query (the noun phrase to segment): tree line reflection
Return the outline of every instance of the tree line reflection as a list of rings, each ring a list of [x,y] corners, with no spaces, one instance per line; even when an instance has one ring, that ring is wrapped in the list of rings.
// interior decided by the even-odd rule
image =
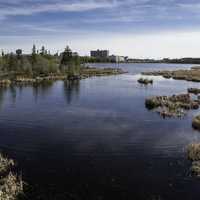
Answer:
[[[78,80],[75,81],[64,81],[63,83],[59,82],[49,82],[42,84],[38,85],[26,86],[16,86],[4,87],[0,88],[0,108],[2,108],[3,107],[5,102],[11,102],[14,104],[16,103],[16,99],[18,98],[21,99],[25,93],[33,96],[34,99],[36,103],[40,100],[39,99],[47,97],[53,93],[57,91],[54,91],[60,88],[54,87],[54,84],[59,84],[61,85],[61,89],[63,92],[67,104],[71,104],[71,102],[79,97],[80,89],[80,81]],[[30,92],[28,91],[32,91],[32,93]]]

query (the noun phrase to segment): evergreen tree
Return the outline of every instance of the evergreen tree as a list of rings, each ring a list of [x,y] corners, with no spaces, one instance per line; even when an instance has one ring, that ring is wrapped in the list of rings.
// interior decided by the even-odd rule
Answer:
[[[17,65],[16,67],[17,60],[14,54],[12,53],[11,52],[8,58],[8,70],[11,71],[16,71]]]
[[[41,52],[40,54],[44,56],[46,53],[45,47],[43,46],[42,45]]]
[[[17,49],[16,52],[18,60],[19,58],[20,60],[20,58],[22,54],[22,50],[21,49]]]
[[[34,44],[32,49],[32,53],[31,57],[32,61],[31,62],[33,67],[35,65],[36,61],[37,57],[36,59],[37,55],[36,53],[37,49],[36,51],[36,45]]]
[[[70,48],[69,47],[68,45],[65,49],[65,50],[62,55],[61,64],[62,65],[68,65],[72,59],[72,52]]]

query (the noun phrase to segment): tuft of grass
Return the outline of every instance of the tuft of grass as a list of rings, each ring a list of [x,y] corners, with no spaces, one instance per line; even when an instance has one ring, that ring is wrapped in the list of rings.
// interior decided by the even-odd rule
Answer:
[[[12,172],[12,169],[15,165],[14,161],[10,159],[8,159],[2,156],[2,154],[0,154],[0,200],[15,200],[17,199],[19,195],[23,193],[23,183],[22,178],[18,176]]]
[[[200,143],[192,143],[194,144],[190,144],[187,149],[187,151],[188,159],[192,161],[200,161]]]

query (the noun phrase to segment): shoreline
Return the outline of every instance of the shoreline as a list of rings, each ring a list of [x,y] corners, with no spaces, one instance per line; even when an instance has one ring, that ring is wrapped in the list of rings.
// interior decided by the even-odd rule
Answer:
[[[14,75],[11,73],[7,73],[7,78],[2,78],[0,81],[0,88],[2,87],[6,87],[18,85],[37,85],[50,82],[61,80],[62,81],[71,81],[80,80],[92,77],[109,76],[125,74],[126,72],[119,68],[101,68],[89,67],[85,67],[80,70],[80,74],[76,75],[62,74],[52,74],[42,75],[34,77],[33,75],[25,75],[27,74],[22,75],[16,74],[18,75]],[[10,79],[11,76],[15,76],[11,78]]]
[[[140,74],[147,76],[162,76],[162,77],[167,79],[182,80],[193,82],[200,82],[200,67],[196,66],[196,67],[194,66],[189,69],[185,69],[171,70],[161,70],[157,71],[143,72]]]
[[[171,97],[164,96],[160,97],[158,96],[147,98],[145,102],[146,106],[146,108],[150,110],[154,110],[159,108],[162,109],[157,111],[163,118],[165,118],[178,117],[187,114],[184,112],[191,110],[198,110],[200,106],[200,88],[188,88],[187,93],[183,96],[183,100],[179,100],[181,99],[175,101],[171,99]],[[172,71],[167,70],[159,71],[148,72],[144,72],[140,73],[143,75],[150,76],[161,76],[166,79],[183,80],[193,82],[200,82],[200,66],[194,66],[187,70],[185,70],[181,69]],[[190,171],[190,175],[197,177],[200,177],[200,143],[193,142],[187,147],[186,156],[187,154],[187,159],[191,162]],[[195,130],[200,131],[200,116],[198,113],[197,115],[193,117],[191,124],[192,128]],[[175,95],[172,97],[176,98],[181,96],[180,95]],[[192,95],[196,97],[195,99],[191,99]]]

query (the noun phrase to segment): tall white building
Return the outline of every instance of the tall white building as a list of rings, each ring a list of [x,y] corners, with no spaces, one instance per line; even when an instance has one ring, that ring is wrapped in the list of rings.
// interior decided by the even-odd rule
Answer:
[[[117,63],[121,62],[125,62],[125,57],[121,56],[111,55],[109,58],[111,62],[116,62]]]

